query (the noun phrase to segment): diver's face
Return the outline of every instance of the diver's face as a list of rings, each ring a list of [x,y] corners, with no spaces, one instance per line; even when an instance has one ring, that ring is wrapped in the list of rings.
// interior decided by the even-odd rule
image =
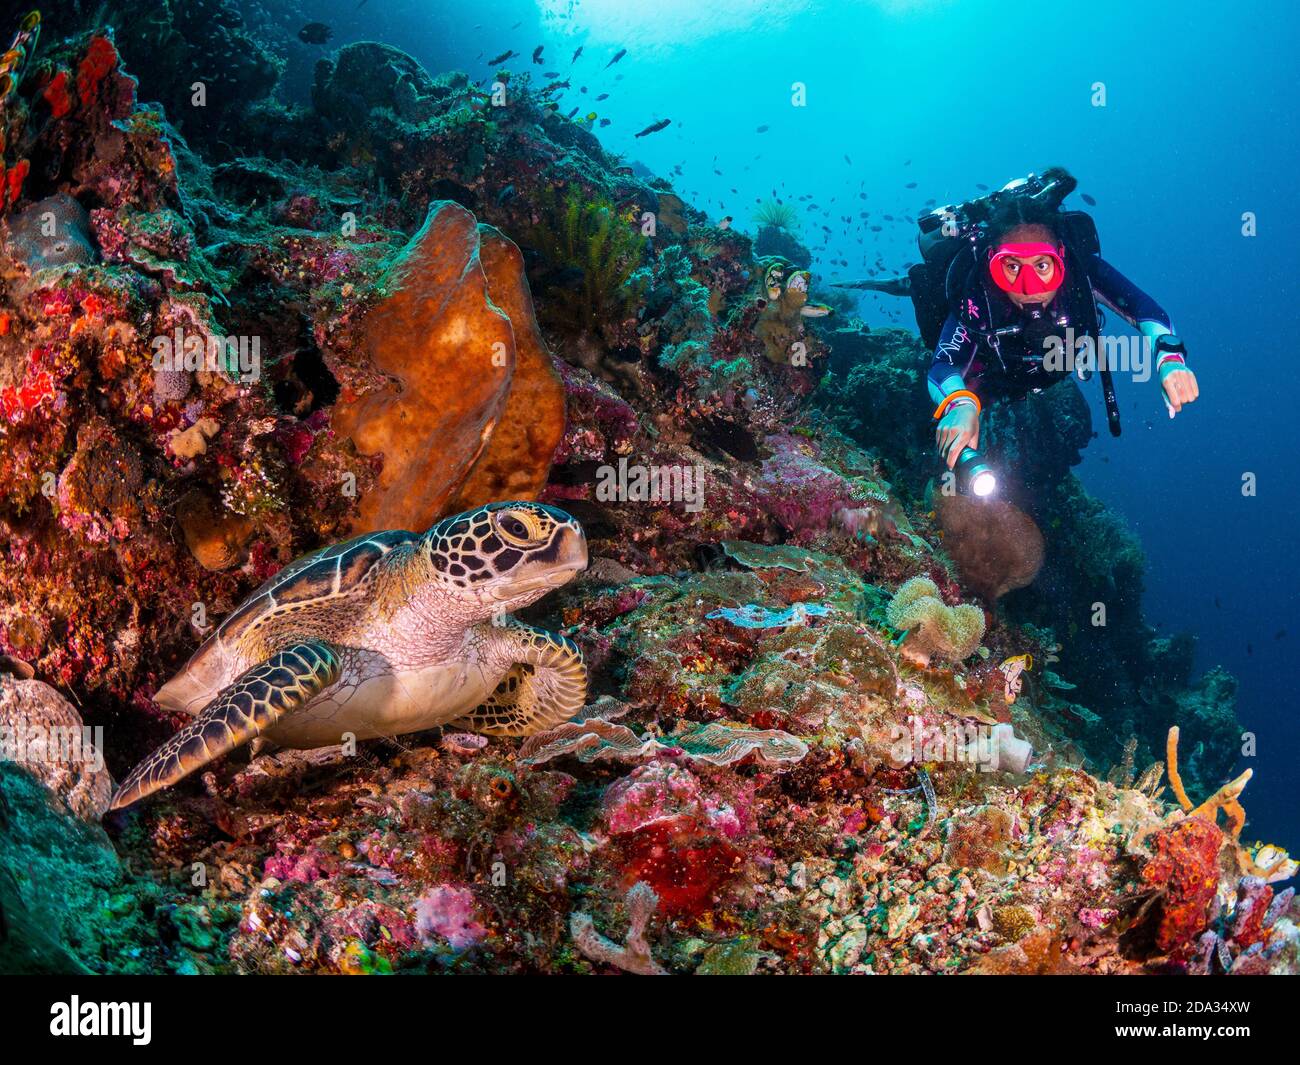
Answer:
[[[1036,304],[1047,304],[1053,299],[1059,286],[1056,282],[1057,269],[1055,260],[1045,255],[1038,255],[1025,258],[1012,256],[1003,258],[1000,263],[1003,275],[1011,286],[1017,285],[1023,271],[1029,271],[1045,285],[1050,287],[1045,291],[1030,293],[1023,293],[1013,290],[1007,292],[1008,297],[1018,307]]]
[[[1064,280],[1064,249],[1059,245],[1051,231],[1042,226],[1024,225],[1007,232],[989,252],[989,268],[992,279],[1018,308],[1050,303]]]

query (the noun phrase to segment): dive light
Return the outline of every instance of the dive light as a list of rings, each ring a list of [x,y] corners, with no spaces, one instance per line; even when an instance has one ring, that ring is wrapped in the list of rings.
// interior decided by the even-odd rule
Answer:
[[[962,451],[955,466],[955,470],[959,488],[963,493],[968,493],[981,498],[989,496],[996,491],[997,483],[996,476],[980,451],[966,446]]]

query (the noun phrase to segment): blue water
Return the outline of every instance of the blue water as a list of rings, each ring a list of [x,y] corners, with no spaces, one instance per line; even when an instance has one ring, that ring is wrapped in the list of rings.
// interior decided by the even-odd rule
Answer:
[[[1202,400],[1170,422],[1154,384],[1119,380],[1125,435],[1095,439],[1079,471],[1090,490],[1125,515],[1150,555],[1146,615],[1165,632],[1189,630],[1199,636],[1197,669],[1223,664],[1240,679],[1239,718],[1258,737],[1254,779],[1247,790],[1248,834],[1300,850],[1295,814],[1300,736],[1294,696],[1300,578],[1292,546],[1300,521],[1293,435],[1298,403],[1291,312],[1300,265],[1294,233],[1293,175],[1298,164],[1291,46],[1300,28],[1294,1],[1251,3],[1247,9],[1172,2],[1061,4],[990,2],[832,2],[705,0],[444,3],[340,0],[287,5],[274,16],[290,35],[308,17],[332,24],[337,45],[368,37],[404,47],[434,72],[454,67],[485,77],[485,59],[515,48],[514,70],[558,70],[575,81],[560,103],[612,120],[598,135],[607,147],[641,161],[698,206],[747,228],[757,199],[804,196],[830,211],[831,236],[817,248],[814,272],[820,280],[862,276],[878,256],[899,272],[915,260],[914,217],[924,200],[956,201],[1048,164],[1066,165],[1093,198],[1105,255],[1170,310],[1200,380]],[[870,323],[912,325],[907,303],[869,295],[860,309]],[[286,84],[304,94],[319,50],[292,42]],[[632,134],[663,117],[674,125],[642,140]],[[1257,214],[1258,236],[1242,236],[1242,213]],[[856,217],[863,206],[884,229],[873,234]],[[1242,476],[1257,478],[1258,495],[1242,496]],[[792,106],[795,82],[806,86],[806,107]],[[1105,107],[1093,106],[1096,82],[1105,83]],[[545,46],[543,65],[526,59],[538,43]],[[1095,424],[1105,424],[1093,386]],[[602,70],[622,47],[628,55]]]

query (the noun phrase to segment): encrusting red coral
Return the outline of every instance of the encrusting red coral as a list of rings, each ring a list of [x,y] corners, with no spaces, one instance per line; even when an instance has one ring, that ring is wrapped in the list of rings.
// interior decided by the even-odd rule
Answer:
[[[1191,817],[1153,834],[1147,841],[1153,857],[1142,869],[1142,881],[1149,888],[1159,892],[1156,944],[1162,952],[1189,946],[1197,934],[1207,925],[1221,876],[1220,855],[1229,842],[1218,827],[1202,818]]]

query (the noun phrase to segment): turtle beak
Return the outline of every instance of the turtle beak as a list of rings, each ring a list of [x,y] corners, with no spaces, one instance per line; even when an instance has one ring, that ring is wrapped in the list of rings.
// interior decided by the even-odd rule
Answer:
[[[558,568],[570,570],[569,576],[585,570],[588,564],[588,552],[586,538],[581,528],[574,525],[566,525],[561,529],[556,546],[556,560]]]
[[[517,573],[501,593],[494,593],[502,599],[528,597],[535,598],[567,583],[588,566],[588,555],[585,534],[575,525],[564,525],[550,545],[522,564]]]
[[[547,586],[551,588],[559,587],[567,583],[578,573],[586,569],[588,562],[588,552],[585,536],[581,529],[574,526],[563,526],[547,554],[551,561],[538,562],[545,567],[544,578]]]

